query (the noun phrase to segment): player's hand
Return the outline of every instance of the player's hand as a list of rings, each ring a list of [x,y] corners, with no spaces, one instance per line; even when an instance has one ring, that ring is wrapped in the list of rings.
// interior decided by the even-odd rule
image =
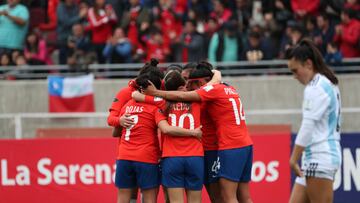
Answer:
[[[135,124],[132,118],[128,118],[132,115],[129,114],[125,114],[119,118],[119,122],[122,127],[127,128],[131,127],[132,125],[136,125]]]
[[[303,177],[303,174],[300,168],[300,167],[297,162],[295,162],[291,160],[290,161],[290,166],[293,171],[294,171],[295,175],[299,177]]]
[[[157,89],[154,84],[150,81],[148,79],[149,85],[145,90],[144,88],[143,92],[148,95],[152,95],[152,97]]]
[[[201,139],[202,135],[202,131],[201,130],[202,126],[200,126],[194,130],[193,131],[193,136],[199,139]]]

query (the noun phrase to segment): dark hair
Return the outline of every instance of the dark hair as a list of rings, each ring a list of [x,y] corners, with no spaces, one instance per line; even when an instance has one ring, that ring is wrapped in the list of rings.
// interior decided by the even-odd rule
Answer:
[[[165,84],[165,89],[168,91],[173,91],[177,90],[180,86],[184,86],[186,83],[185,79],[182,77],[180,72],[176,71],[172,71],[167,74],[167,75],[164,82]]]
[[[153,58],[152,58],[150,62],[145,63],[145,65],[141,68],[139,72],[139,76],[143,74],[149,73],[157,76],[161,79],[163,79],[164,75],[162,71],[157,67],[157,65],[159,62],[157,59]]]
[[[165,89],[168,91],[176,91],[181,86],[185,86],[186,84],[186,82],[184,78],[182,77],[180,72],[176,71],[172,71],[167,74],[167,75],[164,82],[165,82]],[[179,103],[177,102],[171,101],[167,101],[166,110],[165,108],[164,114],[167,115],[169,114],[172,109],[174,104]],[[188,106],[189,111],[191,111],[191,103],[189,102],[181,102],[183,103],[187,106]]]
[[[180,64],[171,64],[167,67],[166,72],[168,72],[174,70],[180,72],[180,74],[183,68]]]
[[[34,31],[32,31],[28,33],[26,37],[25,46],[28,50],[28,51],[32,52],[36,52],[34,53],[38,52],[39,41],[40,39],[39,40],[39,35]],[[35,40],[34,44],[30,44],[28,41],[28,37],[30,36],[33,35],[35,36]]]
[[[198,64],[199,63],[193,62],[191,62],[187,64],[183,67],[182,71],[183,70],[184,70],[191,69],[189,70],[195,69]]]
[[[205,78],[208,77],[208,81],[210,81],[213,75],[212,69],[213,71],[213,66],[209,63],[205,61],[201,61],[191,73],[189,77],[189,79],[201,78]]]
[[[291,48],[286,51],[286,58],[289,59],[294,59],[303,63],[308,59],[312,61],[314,68],[315,72],[319,73],[327,77],[332,83],[336,85],[338,84],[338,80],[333,71],[326,65],[320,52],[312,41],[308,39],[302,39],[299,44]]]
[[[150,84],[148,81],[150,81],[154,84],[157,89],[160,89],[161,85],[161,78],[153,74],[149,73],[144,73],[146,74],[139,75],[135,80],[136,83],[139,88],[138,90],[141,91],[142,89],[146,89]]]

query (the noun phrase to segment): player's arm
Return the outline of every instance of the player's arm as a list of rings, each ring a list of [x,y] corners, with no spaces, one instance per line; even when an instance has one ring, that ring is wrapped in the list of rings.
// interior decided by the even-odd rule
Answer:
[[[201,97],[194,91],[185,92],[183,91],[164,91],[156,89],[156,88],[149,80],[150,85],[146,88],[145,93],[145,94],[154,96],[161,97],[166,100],[179,101],[201,101]]]
[[[132,98],[136,101],[141,102],[145,102],[146,96],[138,91],[133,91],[131,97],[132,95]]]
[[[158,124],[158,126],[160,129],[162,133],[174,136],[193,136],[199,138],[201,138],[202,135],[201,126],[193,130],[186,129],[178,127],[172,126],[170,126],[166,120],[161,120]]]
[[[212,71],[214,74],[212,78],[207,84],[208,85],[212,85],[221,83],[222,78],[221,73],[220,71],[216,70],[212,70]]]
[[[312,138],[312,134],[315,124],[315,120],[307,118],[303,118],[302,123],[300,129],[296,138],[294,147],[290,160],[290,165],[291,167],[294,171],[296,175],[301,177],[303,175],[299,166],[298,163],[305,148],[307,146],[311,143]]]

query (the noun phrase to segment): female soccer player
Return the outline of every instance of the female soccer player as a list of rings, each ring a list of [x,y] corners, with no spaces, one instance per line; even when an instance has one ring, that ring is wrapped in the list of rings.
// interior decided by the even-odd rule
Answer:
[[[156,106],[144,103],[139,103],[134,100],[130,100],[121,110],[121,114],[129,113],[135,124],[130,127],[123,129],[121,139],[119,146],[115,183],[118,188],[118,203],[129,203],[131,197],[132,189],[137,187],[141,188],[144,200],[145,203],[155,203],[157,198],[157,194],[159,183],[159,167],[158,163],[159,159],[159,147],[156,130],[158,126],[163,133],[181,136],[195,136],[197,140],[202,135],[200,127],[191,130],[168,125],[166,117],[160,112]],[[157,77],[149,74],[145,74],[137,77],[136,82],[140,88],[146,88],[149,79],[159,89],[161,85],[161,80]]]
[[[341,160],[340,133],[340,111],[341,105],[338,84],[338,80],[332,71],[327,67],[322,58],[321,54],[315,46],[310,40],[304,40],[288,52],[288,66],[294,76],[301,84],[305,85],[303,107],[303,117],[300,129],[296,138],[294,148],[290,160],[290,166],[297,176],[290,199],[290,203],[317,202],[328,203],[333,202],[333,182],[336,171],[340,168]],[[301,170],[298,164],[299,159],[303,153],[302,165]]]
[[[252,162],[252,141],[247,130],[243,108],[239,95],[233,87],[225,84],[216,84],[203,86],[199,90],[187,92],[175,91],[162,91],[158,90],[153,86],[149,86],[146,90],[147,94],[161,97],[168,100],[181,101],[197,101],[208,102],[208,111],[217,128],[218,143],[219,149],[218,153],[219,161],[219,181],[221,188],[221,192],[223,201],[228,203],[239,202],[251,202],[248,182],[250,182]],[[202,76],[205,80],[209,81],[213,74],[209,63],[205,62],[201,62],[194,71],[206,69],[209,70]]]

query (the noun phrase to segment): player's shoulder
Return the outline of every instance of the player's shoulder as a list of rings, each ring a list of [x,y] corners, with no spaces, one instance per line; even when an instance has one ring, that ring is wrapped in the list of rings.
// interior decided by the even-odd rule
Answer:
[[[319,74],[316,74],[313,78],[308,84],[305,89],[304,92],[306,95],[315,95],[324,94],[334,87],[333,86],[330,80],[323,75]]]

